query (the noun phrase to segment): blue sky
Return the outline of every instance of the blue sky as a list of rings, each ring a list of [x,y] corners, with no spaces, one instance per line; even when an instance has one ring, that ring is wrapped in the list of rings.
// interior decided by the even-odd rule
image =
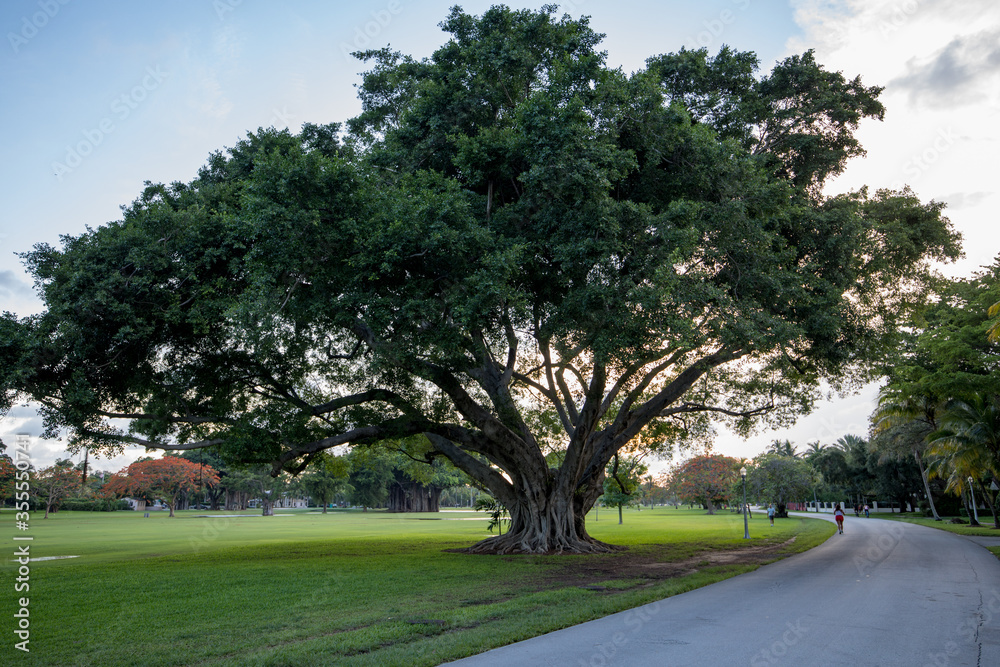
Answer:
[[[24,316],[42,309],[16,254],[118,218],[120,207],[139,195],[143,181],[189,181],[211,152],[233,144],[248,130],[263,126],[299,128],[302,123],[343,121],[360,111],[353,88],[364,65],[346,54],[358,48],[390,46],[418,57],[427,56],[446,39],[438,26],[454,2],[394,0],[367,2],[264,2],[260,0],[179,0],[169,3],[62,0],[6,0],[0,7],[0,80],[3,159],[0,171],[0,308]],[[1000,253],[1000,233],[993,215],[999,171],[985,156],[996,153],[1000,118],[1000,4],[990,0],[831,0],[662,2],[574,0],[560,4],[562,12],[591,15],[593,28],[607,35],[604,44],[610,64],[633,72],[654,54],[704,46],[714,53],[722,44],[758,53],[764,72],[778,59],[813,47],[823,65],[886,87],[887,121],[863,126],[859,135],[870,152],[830,186],[832,191],[911,184],[922,198],[948,201],[951,220],[966,236],[968,258],[944,270],[951,275],[967,275]],[[716,448],[730,455],[754,456],[775,436],[829,442],[847,432],[864,433],[873,395],[871,387],[860,396],[832,402],[790,431],[763,434],[745,443],[723,432]],[[17,408],[0,423],[0,438],[11,443],[15,432],[40,433],[40,422],[31,408]],[[61,443],[36,441],[37,462],[44,465],[61,453]],[[144,452],[139,449],[97,466],[116,470]],[[464,2],[464,10],[480,14],[491,2]],[[538,8],[540,4],[511,2],[509,6]]]

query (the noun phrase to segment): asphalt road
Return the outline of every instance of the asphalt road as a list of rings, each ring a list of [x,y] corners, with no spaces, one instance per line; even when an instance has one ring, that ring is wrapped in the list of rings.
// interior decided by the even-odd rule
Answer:
[[[624,612],[480,654],[451,664],[464,666],[521,666],[686,665],[907,666],[1000,666],[1000,560],[970,539],[922,526],[848,516],[843,535],[835,534],[821,546],[726,581]]]

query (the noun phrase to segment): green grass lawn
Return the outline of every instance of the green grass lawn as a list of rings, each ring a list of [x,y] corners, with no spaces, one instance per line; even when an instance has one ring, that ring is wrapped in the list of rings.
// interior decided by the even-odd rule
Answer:
[[[699,587],[756,568],[762,563],[814,546],[833,534],[831,523],[798,519],[778,520],[772,529],[760,514],[751,521],[751,541],[744,540],[741,515],[660,508],[626,512],[624,525],[618,526],[615,511],[589,516],[588,529],[595,538],[630,547],[625,551],[599,556],[475,556],[451,552],[486,536],[483,514],[449,511],[433,514],[279,512],[279,516],[204,517],[205,511],[180,512],[172,520],[163,513],[58,513],[43,521],[40,513],[32,516],[28,533],[15,530],[13,512],[0,513],[0,533],[10,546],[14,535],[31,535],[31,557],[78,556],[72,559],[31,562],[30,593],[13,593],[17,564],[4,558],[6,590],[0,612],[9,627],[0,630],[8,639],[0,649],[0,664],[51,665],[434,665]],[[14,650],[14,614],[19,596],[30,597],[31,654]]]

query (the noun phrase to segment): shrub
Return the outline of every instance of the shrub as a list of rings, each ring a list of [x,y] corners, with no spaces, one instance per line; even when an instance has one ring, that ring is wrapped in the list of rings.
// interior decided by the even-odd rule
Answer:
[[[65,500],[60,505],[58,509],[66,511],[108,511],[127,510],[131,508],[127,500],[70,498]]]

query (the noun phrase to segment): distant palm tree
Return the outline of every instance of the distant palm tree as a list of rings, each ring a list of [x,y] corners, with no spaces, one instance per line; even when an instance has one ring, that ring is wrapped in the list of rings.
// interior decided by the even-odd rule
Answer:
[[[793,458],[800,458],[791,442],[787,439],[782,441],[777,439],[772,441],[768,447],[767,452],[770,453]]]
[[[931,449],[933,456],[928,465],[928,476],[941,478],[945,483],[945,490],[959,494],[965,498],[969,488],[968,479],[978,477],[983,469],[985,462],[982,456],[982,451],[974,447],[970,447],[954,442],[947,444],[943,442]],[[970,524],[975,525],[975,513],[970,511]],[[992,502],[987,495],[987,502],[992,507]]]
[[[956,476],[968,477],[967,472],[977,481],[981,493],[986,499],[994,516],[994,526],[1000,529],[1000,518],[997,514],[994,500],[982,482],[983,477],[1000,478],[1000,406],[995,398],[977,394],[966,400],[950,400],[941,418],[942,429],[929,437],[933,453],[953,462]]]
[[[882,443],[895,443],[897,447],[896,455],[898,459],[904,455],[913,456],[921,475],[926,496],[934,519],[940,521],[930,488],[928,474],[923,461],[923,455],[927,449],[927,437],[938,428],[938,413],[941,408],[940,401],[928,396],[912,396],[902,397],[888,387],[880,390],[879,405],[872,418],[874,435]]]
[[[859,436],[851,434],[847,434],[839,438],[833,443],[833,447],[841,450],[850,455],[862,456],[863,457],[867,455],[866,449],[867,441]]]
[[[814,441],[816,442],[807,443],[804,457],[810,461],[821,455],[827,447],[825,445],[821,445],[819,441]]]

